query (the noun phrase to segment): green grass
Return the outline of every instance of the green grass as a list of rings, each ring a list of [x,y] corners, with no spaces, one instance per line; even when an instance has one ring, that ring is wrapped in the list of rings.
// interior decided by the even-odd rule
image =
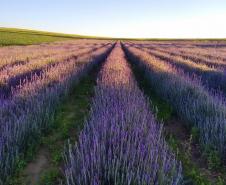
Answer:
[[[57,183],[61,178],[62,180],[62,175],[60,171],[60,167],[62,163],[62,156],[64,141],[70,139],[72,143],[76,140],[87,116],[89,111],[90,104],[91,98],[94,93],[95,78],[90,75],[86,76],[73,91],[70,96],[66,99],[64,103],[60,108],[58,112],[55,120],[56,128],[52,132],[52,134],[43,139],[43,142],[50,152],[51,158],[51,168],[47,169],[43,173],[39,183],[41,185],[53,185]]]
[[[1,32],[0,30],[0,46],[18,45],[27,45],[43,43],[64,40],[68,39],[69,38],[59,37],[50,36],[42,35],[34,35],[26,33],[19,33],[5,32]]]
[[[59,181],[65,181],[61,170],[63,162],[63,158],[62,155],[64,150],[64,146],[69,138],[72,144],[78,139],[79,131],[83,128],[84,122],[88,115],[90,107],[91,99],[94,94],[94,88],[96,81],[96,76],[98,69],[99,71],[100,66],[97,66],[86,76],[72,89],[70,94],[67,96],[59,107],[54,118],[53,125],[48,131],[46,135],[41,138],[39,145],[32,149],[32,157],[27,158],[18,162],[18,167],[15,176],[10,179],[9,185],[26,185],[23,183],[28,181],[27,177],[23,173],[24,170],[28,163],[36,157],[35,153],[42,148],[45,148],[48,152],[50,160],[49,163],[50,163],[49,167],[42,172],[39,180],[38,185],[53,185],[58,184]]]
[[[53,34],[49,34],[45,32],[38,32],[25,30],[15,29],[4,28],[0,28],[0,46],[19,45],[24,45],[37,44],[47,42],[52,42],[56,41],[72,39],[63,35]]]
[[[57,41],[73,39],[107,39],[109,38],[104,38],[92,36],[86,36],[73,34],[69,34],[57,33],[40,31],[30,30],[25,29],[9,28],[1,28],[0,26],[0,46],[20,45],[25,45],[36,44],[52,42]]]

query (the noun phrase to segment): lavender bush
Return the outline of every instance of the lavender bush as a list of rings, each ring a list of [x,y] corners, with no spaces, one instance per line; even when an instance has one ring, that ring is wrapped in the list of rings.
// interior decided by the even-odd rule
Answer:
[[[99,75],[91,109],[90,117],[85,124],[84,128],[80,134],[79,140],[74,146],[70,144],[65,153],[65,176],[67,181],[67,185],[102,185],[106,184],[117,185],[154,185],[176,185],[182,183],[182,171],[180,163],[176,161],[175,157],[168,148],[161,134],[161,124],[156,124],[155,118],[149,109],[148,101],[139,88],[127,63],[119,43],[108,58]]]
[[[78,58],[96,50],[102,48],[100,47],[105,47],[105,45],[95,46],[95,45],[81,49],[76,45],[72,45],[71,47],[67,48],[68,47],[68,43],[66,43],[61,47],[65,49],[62,49],[58,48],[58,53],[52,53],[51,54],[52,50],[47,50],[46,54],[44,56],[46,57],[39,57],[38,53],[34,54],[33,58],[27,59],[26,62],[14,63],[13,64],[8,61],[9,62],[4,68],[0,70],[0,98],[7,98],[12,95],[11,94],[11,89],[18,85],[25,80],[28,81],[28,80],[32,80],[33,75],[39,76],[48,68],[55,67],[53,66],[57,65],[62,62],[67,63],[69,60]]]
[[[14,171],[15,165],[19,157],[26,151],[28,147],[36,142],[45,129],[50,128],[57,107],[62,99],[76,83],[78,83],[80,79],[90,71],[93,66],[103,61],[114,46],[110,45],[109,46],[88,54],[81,58],[76,59],[72,58],[66,63],[61,63],[58,65],[45,70],[40,76],[34,76],[31,81],[26,82],[17,87],[13,91],[12,98],[1,101],[0,112],[0,155],[0,184],[3,185]]]
[[[196,75],[200,77],[203,83],[204,84],[209,87],[214,89],[217,90],[224,91],[222,92],[226,93],[226,73],[225,73],[223,68],[220,68],[210,67],[204,64],[198,63],[200,64],[197,64],[194,62],[190,60],[186,60],[179,56],[172,56],[169,54],[162,52],[150,50],[148,49],[149,50],[144,49],[144,50],[149,52],[152,55],[159,58],[161,60],[163,60],[170,63],[178,68],[182,68],[183,70],[191,75],[195,74]],[[225,65],[226,65],[226,64],[224,61]]]
[[[205,149],[217,150],[223,159],[225,157],[226,149],[226,105],[224,99],[219,95],[215,95],[209,92],[201,85],[197,79],[192,79],[187,75],[181,71],[167,63],[161,61],[145,52],[135,48],[125,46],[124,44],[124,49],[129,59],[145,70],[145,73],[151,84],[155,89],[159,96],[160,96],[167,101],[172,105],[179,116],[184,119],[189,126],[198,128],[200,137],[200,142]]]

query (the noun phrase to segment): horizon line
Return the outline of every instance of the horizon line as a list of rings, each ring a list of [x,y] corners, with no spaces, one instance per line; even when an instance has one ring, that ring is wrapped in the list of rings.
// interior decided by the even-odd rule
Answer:
[[[220,38],[213,37],[211,38],[205,37],[207,38],[201,37],[202,38],[194,37],[185,37],[181,38],[173,37],[145,37],[147,38],[141,37],[118,37],[106,36],[88,35],[84,35],[79,33],[75,33],[61,32],[45,30],[41,30],[33,28],[19,27],[8,27],[0,26],[0,29],[11,29],[15,29],[27,32],[31,31],[40,32],[52,34],[56,34],[74,37],[83,37],[89,39],[106,39],[123,40],[160,40],[226,40],[226,37]],[[0,31],[1,33],[1,30]]]

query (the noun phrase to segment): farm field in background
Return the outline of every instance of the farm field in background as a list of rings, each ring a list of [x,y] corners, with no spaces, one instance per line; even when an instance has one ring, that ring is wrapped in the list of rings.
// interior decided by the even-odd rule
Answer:
[[[226,185],[226,179],[226,40],[123,40],[98,38],[75,35],[59,34],[26,30],[8,29],[0,29],[0,87],[0,185],[22,185],[27,184],[56,185],[60,184],[73,185],[101,185],[105,184],[118,185],[151,185],[155,184],[166,185]]]
[[[23,29],[11,28],[1,28],[0,26],[0,46],[20,45],[25,45],[36,44],[52,42],[57,41],[62,41],[72,39],[90,39],[90,38],[94,39],[98,38],[101,39],[105,39],[93,36],[86,36],[73,34],[69,34],[57,33],[40,31]]]

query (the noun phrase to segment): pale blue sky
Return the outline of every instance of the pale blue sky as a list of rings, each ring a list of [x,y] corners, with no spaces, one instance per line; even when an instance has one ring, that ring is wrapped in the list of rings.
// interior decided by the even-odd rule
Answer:
[[[173,38],[191,37],[195,38],[202,37],[226,37],[226,0],[114,0],[110,1],[104,0],[0,0],[0,27],[15,27],[26,28],[58,32],[103,36],[124,37],[147,37],[151,38],[156,37],[162,38],[164,37]]]

